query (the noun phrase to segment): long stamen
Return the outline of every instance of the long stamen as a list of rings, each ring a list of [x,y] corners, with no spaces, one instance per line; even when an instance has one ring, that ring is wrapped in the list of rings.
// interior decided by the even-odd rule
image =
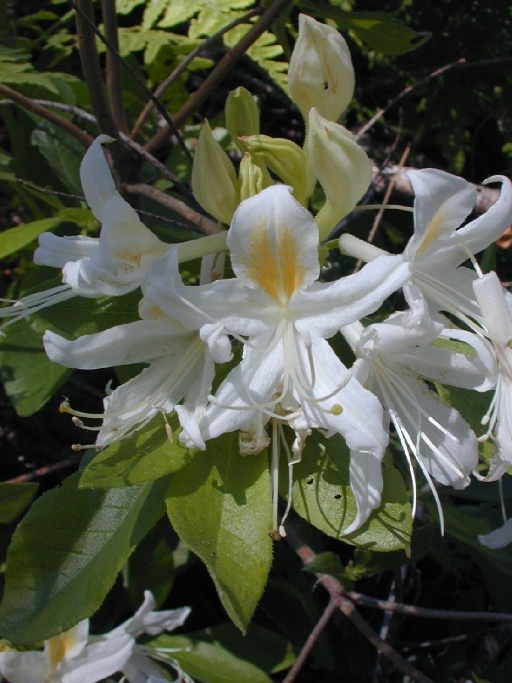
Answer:
[[[0,318],[12,318],[0,325],[0,331],[11,325],[43,309],[57,304],[76,296],[76,292],[73,291],[69,285],[63,285],[28,296],[16,302],[11,306],[0,309]]]

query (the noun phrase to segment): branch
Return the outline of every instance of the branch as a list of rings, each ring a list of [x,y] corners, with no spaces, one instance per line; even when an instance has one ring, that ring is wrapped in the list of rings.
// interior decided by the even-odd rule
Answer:
[[[106,96],[95,39],[95,32],[91,29],[91,25],[95,27],[92,0],[78,0],[77,3],[71,2],[76,11],[77,34],[79,51],[83,74],[88,90],[92,107],[96,117],[100,131],[114,138],[118,137],[118,131],[111,113]]]
[[[244,23],[261,11],[257,8],[255,8],[229,23],[207,39],[188,54],[183,60],[162,82],[155,90],[154,97],[159,98],[165,91],[186,69],[196,56],[197,56],[224,34],[241,23]],[[134,138],[138,133],[148,116],[155,107],[154,99],[151,99],[146,105],[139,116],[130,134],[130,138]]]
[[[190,117],[233,68],[251,46],[259,37],[277,18],[287,7],[293,4],[294,0],[276,0],[272,4],[234,47],[227,52],[203,83],[172,119],[174,124],[177,129]],[[170,133],[169,127],[164,127],[154,135],[145,148],[152,152],[160,147],[169,137]]]
[[[349,599],[356,603],[388,612],[404,614],[415,617],[430,618],[429,619],[487,621],[512,622],[512,614],[508,613],[478,612],[471,612],[433,609],[418,607],[394,602],[384,601],[354,592],[345,593]]]
[[[129,193],[139,194],[150,198],[177,213],[191,223],[197,226],[200,231],[206,235],[215,234],[219,232],[219,228],[216,223],[203,215],[195,211],[183,202],[149,185],[143,184],[124,184],[122,189]]]
[[[354,604],[345,595],[341,583],[333,577],[323,574],[316,574],[323,587],[328,591],[331,598],[339,601],[339,609],[356,627],[367,639],[371,643],[402,672],[408,675],[412,681],[419,683],[433,683],[435,682],[416,669],[404,659],[368,625],[358,612]],[[316,556],[313,550],[306,544],[302,540],[295,530],[288,525],[286,538],[288,542],[302,561],[306,568]]]
[[[117,129],[126,133],[127,131],[122,92],[122,86],[119,57],[118,26],[115,0],[101,0],[102,14],[105,32],[105,36],[108,42],[106,57],[106,74],[107,88],[109,95],[113,118]]]
[[[92,144],[93,138],[65,118],[61,117],[40,104],[5,85],[0,84],[0,94],[3,94],[15,103],[45,119],[69,133],[83,144],[87,148]]]

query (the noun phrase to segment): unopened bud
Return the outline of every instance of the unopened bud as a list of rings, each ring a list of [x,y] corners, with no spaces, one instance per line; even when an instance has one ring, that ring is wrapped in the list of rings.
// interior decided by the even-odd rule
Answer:
[[[192,172],[192,185],[194,197],[207,212],[223,223],[230,225],[233,214],[239,203],[238,187],[235,169],[231,161],[220,145],[214,138],[209,123],[206,121],[201,130],[195,154]]]
[[[334,29],[301,13],[299,20],[299,35],[289,63],[288,81],[290,95],[307,122],[310,109],[315,106],[321,115],[331,121],[337,121],[352,99],[355,79],[350,53],[344,38]]]
[[[259,134],[259,112],[255,100],[249,91],[242,87],[238,87],[237,89],[230,92],[227,98],[225,108],[225,117],[226,127],[232,139],[240,148],[243,152],[247,151],[243,144],[239,138],[250,135],[255,135]]]
[[[262,162],[286,184],[292,186],[295,199],[305,206],[306,200],[306,163],[304,151],[296,144],[290,140],[261,135],[253,135],[242,139],[247,151],[254,155],[257,160]]]
[[[239,185],[240,201],[253,197],[267,187],[273,184],[272,179],[264,163],[254,158],[248,151],[241,160],[239,171]]]
[[[366,191],[372,179],[372,166],[369,158],[351,133],[341,125],[325,119],[315,109],[311,109],[309,118],[308,151],[315,174],[324,190],[327,200],[326,204],[316,217],[321,239],[325,239],[338,222],[352,210]]]

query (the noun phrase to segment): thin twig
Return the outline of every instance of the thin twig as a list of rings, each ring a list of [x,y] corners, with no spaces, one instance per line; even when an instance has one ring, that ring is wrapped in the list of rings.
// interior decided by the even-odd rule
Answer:
[[[293,4],[294,0],[276,0],[272,4],[234,47],[228,51],[198,89],[181,108],[173,118],[174,125],[178,128],[196,111],[202,103],[234,67],[250,47],[258,38],[277,18],[289,5]],[[156,133],[146,145],[146,149],[153,151],[157,149],[168,139],[170,132],[168,128],[164,127]]]
[[[320,635],[327,625],[333,613],[340,607],[339,602],[339,598],[331,596],[326,608],[312,631],[306,641],[291,669],[283,680],[283,683],[292,683],[301,669],[312,648]]]
[[[139,86],[143,89],[145,93],[153,102],[155,106],[173,132],[189,163],[192,163],[192,158],[188,149],[183,139],[173,121],[170,117],[165,108],[153,94],[150,90],[127,61],[123,59],[118,50],[105,37],[96,26],[92,18],[83,12],[75,0],[67,0],[75,9],[77,13],[92,31],[119,61]],[[79,3],[85,0],[78,0]]]
[[[118,57],[119,49],[117,16],[115,0],[101,0],[102,14],[105,32],[105,36],[109,44],[107,48],[106,61],[106,77],[107,89],[109,96],[113,119],[118,130],[126,133],[127,129],[124,108],[122,90],[122,84],[120,66],[120,61]]]
[[[123,189],[128,193],[139,194],[150,198],[177,213],[191,223],[197,226],[200,231],[206,235],[215,234],[219,232],[219,228],[216,223],[205,216],[195,211],[182,201],[171,196],[149,185],[142,184],[127,184],[123,185]]]
[[[356,133],[355,137],[358,140],[383,116],[407,95],[418,87],[441,75],[450,69],[464,65],[467,61],[463,58],[461,58],[456,61],[440,68],[429,74],[424,78],[407,87],[388,103],[385,107],[381,109]]]
[[[491,621],[508,622],[512,622],[512,614],[508,613],[490,612],[471,612],[433,609],[413,606],[395,602],[385,601],[374,598],[355,592],[349,592],[345,595],[355,603],[389,612],[404,614],[415,617],[423,618],[451,620]]]
[[[7,481],[6,483],[19,483],[31,481],[37,478],[42,477],[57,471],[78,465],[81,457],[74,454],[74,455],[55,463],[43,466],[29,473],[21,475]]]
[[[206,49],[228,31],[240,24],[246,22],[254,16],[261,12],[260,8],[254,8],[223,27],[190,52],[183,60],[162,82],[155,90],[154,97],[159,98],[165,91],[186,69],[193,59]],[[130,138],[134,138],[138,133],[148,116],[155,107],[154,101],[150,100],[143,109],[134,125],[130,134]]]
[[[93,143],[93,138],[72,123],[67,119],[61,117],[40,104],[5,85],[0,84],[0,94],[2,94],[17,104],[49,121],[67,132],[82,143],[85,147],[89,147]]]
[[[356,627],[367,639],[377,649],[397,667],[402,672],[418,683],[435,683],[430,679],[404,659],[386,642],[382,640],[374,630],[370,627],[357,610],[355,605],[345,595],[341,583],[333,577],[325,574],[316,574],[320,582],[329,593],[331,597],[339,600],[339,609]],[[288,524],[286,539],[307,568],[316,556],[314,552],[300,537],[292,527]]]

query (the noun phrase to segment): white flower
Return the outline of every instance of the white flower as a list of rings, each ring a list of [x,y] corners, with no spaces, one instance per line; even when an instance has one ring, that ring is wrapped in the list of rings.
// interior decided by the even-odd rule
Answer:
[[[470,475],[478,461],[478,441],[470,427],[455,409],[447,405],[430,389],[423,379],[466,388],[486,390],[492,386],[492,381],[487,376],[487,369],[475,351],[485,351],[484,345],[475,334],[454,330],[445,330],[445,338],[454,338],[472,346],[470,354],[457,353],[445,347],[431,344],[443,333],[443,325],[429,319],[423,300],[417,299],[412,310],[390,316],[385,322],[370,325],[366,329],[358,322],[341,330],[358,356],[352,370],[355,376],[379,397],[395,427],[409,464],[414,486],[413,509],[416,505],[416,490],[415,477],[410,458],[411,452],[420,466],[436,499],[442,523],[442,513],[431,477],[443,484],[459,489],[466,487],[470,482]]]
[[[318,230],[311,215],[291,195],[288,187],[276,185],[243,202],[235,213],[228,237],[228,244],[236,280],[214,283],[201,302],[201,288],[196,288],[197,305],[244,344],[243,359],[220,386],[200,423],[202,440],[210,439],[226,432],[240,430],[245,452],[258,453],[269,441],[264,428],[269,419],[288,425],[296,432],[295,456],[299,455],[305,434],[312,428],[321,428],[329,435],[339,433],[344,437],[351,451],[350,477],[358,505],[358,515],[348,529],[347,534],[361,525],[379,502],[382,483],[380,462],[387,442],[387,435],[382,426],[382,409],[377,399],[354,380],[326,341],[342,327],[377,309],[388,295],[398,289],[409,276],[409,270],[400,257],[386,256],[370,264],[359,273],[331,283],[316,282],[320,272],[318,257]],[[189,435],[191,444],[204,448],[204,442]]]
[[[478,535],[478,540],[481,544],[490,549],[501,549],[506,547],[512,543],[512,519],[508,519],[502,526],[497,528],[488,534]]]
[[[495,444],[496,450],[491,460],[489,472],[485,478],[486,482],[498,479],[512,464],[512,296],[501,285],[495,272],[490,272],[476,279],[473,284],[475,295],[480,308],[483,324],[483,332],[490,342],[493,356],[496,384],[493,399],[483,422],[488,424],[487,438],[492,438]]]
[[[60,410],[73,414],[76,425],[85,427],[80,418],[102,419],[102,427],[87,427],[99,432],[95,446],[103,447],[128,436],[145,425],[159,412],[166,415],[185,397],[185,401],[178,411],[184,422],[206,403],[214,375],[214,359],[221,363],[231,356],[230,342],[218,326],[208,326],[204,316],[181,303],[181,292],[196,289],[184,286],[179,275],[176,249],[171,247],[166,256],[154,263],[142,288],[144,296],[139,305],[140,321],[117,326],[96,334],[83,336],[74,341],[69,341],[48,330],[42,340],[47,354],[51,360],[67,367],[83,369],[92,369],[144,362],[150,363],[138,375],[114,390],[104,400],[104,414],[83,413],[72,409],[65,403]],[[171,310],[170,316],[160,308],[152,293],[154,280],[165,292],[165,302]],[[197,330],[204,326],[201,336]]]
[[[164,631],[170,631],[182,625],[190,612],[190,607],[153,613],[155,602],[151,593],[146,590],[143,604],[134,616],[107,634],[96,636],[89,636],[89,619],[84,620],[71,629],[44,642],[44,651],[8,652],[0,652],[0,673],[10,683],[94,683],[122,671],[130,683],[143,683],[158,675],[162,676],[162,669],[150,661],[151,649],[138,646],[135,639],[142,634],[157,635]]]
[[[494,176],[486,180],[484,184],[500,182],[502,186],[499,199],[487,212],[470,222],[463,224],[470,213],[476,201],[475,187],[460,178],[436,169],[425,169],[407,172],[415,193],[414,214],[414,233],[403,253],[404,259],[410,263],[412,278],[404,290],[410,306],[420,293],[429,304],[430,316],[435,316],[438,311],[447,311],[457,316],[471,326],[471,319],[481,323],[480,311],[471,286],[477,277],[474,271],[461,265],[473,255],[478,253],[497,240],[512,221],[512,183],[504,176]],[[380,249],[365,243],[350,235],[343,235],[340,239],[340,250],[367,261],[383,253]]]
[[[101,224],[100,238],[77,236],[60,237],[50,233],[42,233],[39,238],[39,246],[34,255],[34,263],[62,269],[63,285],[25,297],[13,305],[0,310],[0,316],[13,318],[3,325],[4,327],[39,310],[76,296],[94,297],[122,295],[139,287],[151,262],[165,253],[169,245],[159,240],[140,220],[136,212],[121,196],[117,190],[101,147],[102,143],[113,141],[107,135],[99,135],[84,156],[80,170],[81,181],[86,199],[94,215]]]

